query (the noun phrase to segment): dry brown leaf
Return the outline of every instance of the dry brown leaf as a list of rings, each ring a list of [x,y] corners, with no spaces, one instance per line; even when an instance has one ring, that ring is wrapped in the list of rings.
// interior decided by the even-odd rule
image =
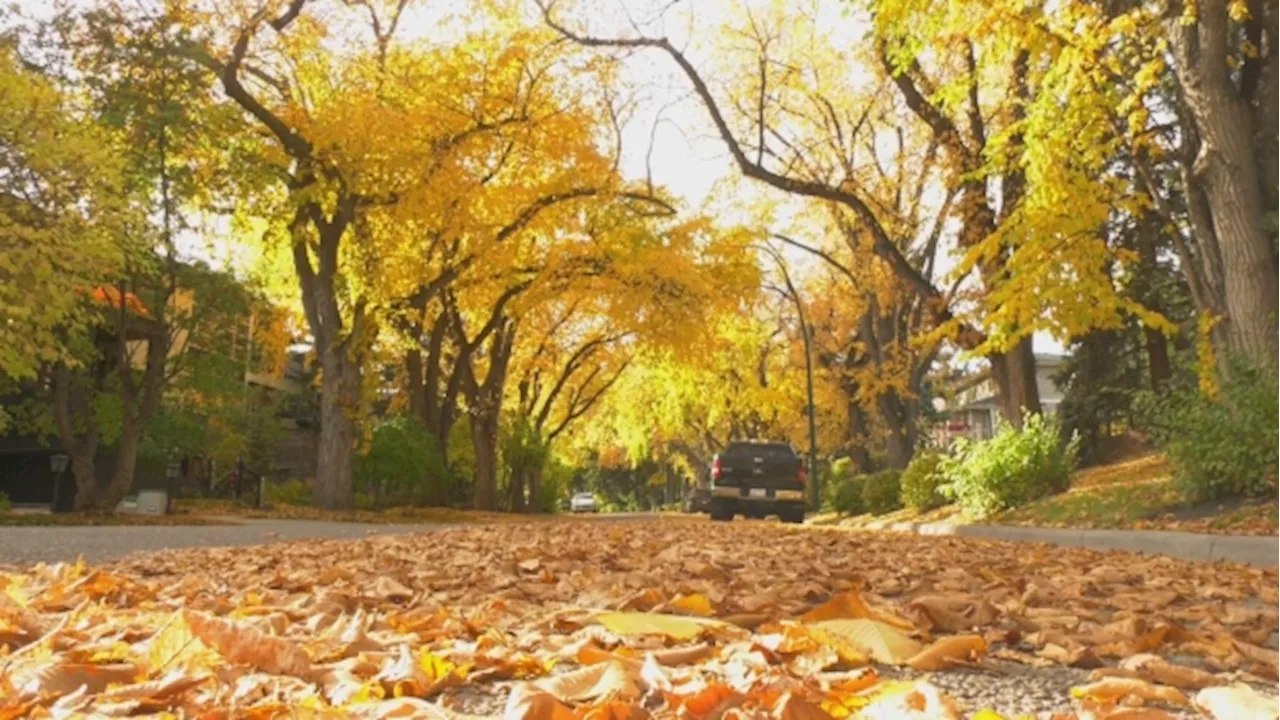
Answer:
[[[553,694],[527,683],[521,683],[513,689],[503,712],[503,720],[574,720],[574,712]]]
[[[10,682],[20,703],[41,697],[60,697],[81,691],[87,695],[97,694],[113,684],[131,683],[139,676],[139,668],[131,664],[112,664],[102,665],[83,663],[67,663],[53,661],[14,676]]]
[[[295,644],[285,639],[267,635],[253,628],[196,611],[184,610],[181,617],[194,636],[210,647],[218,651],[228,663],[249,665],[265,672],[287,675],[305,679],[312,675],[311,659]]]
[[[1072,688],[1071,693],[1074,697],[1105,701],[1121,701],[1127,697],[1136,697],[1146,701],[1152,701],[1182,706],[1188,704],[1188,698],[1176,688],[1155,685],[1143,679],[1110,677],[1082,686]]]
[[[1159,683],[1185,689],[1199,689],[1224,684],[1224,681],[1212,674],[1200,669],[1170,663],[1157,655],[1147,654],[1140,654],[1125,659],[1120,664],[1120,669],[1136,672],[1143,678]]]
[[[615,660],[610,660],[558,675],[538,680],[533,684],[538,688],[565,702],[576,703],[612,699],[630,699],[640,696],[640,690],[635,680],[637,673],[626,665]]]
[[[1265,696],[1243,683],[1230,686],[1209,688],[1199,691],[1194,698],[1195,706],[1214,720],[1277,720],[1280,716],[1280,703],[1275,696]]]
[[[961,633],[992,624],[999,618],[999,611],[984,598],[965,595],[930,595],[916,598],[906,605],[905,612],[917,620],[917,624],[926,629],[938,629],[951,633]]]
[[[906,665],[916,670],[927,671],[943,670],[958,661],[976,661],[986,653],[986,644],[982,637],[975,635],[958,635],[939,639],[907,660]]]

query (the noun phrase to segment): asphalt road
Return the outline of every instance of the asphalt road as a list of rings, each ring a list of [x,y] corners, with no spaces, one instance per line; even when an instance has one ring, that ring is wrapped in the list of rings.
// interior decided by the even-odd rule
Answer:
[[[362,538],[375,534],[391,534],[425,532],[458,527],[453,524],[378,524],[303,520],[235,519],[236,525],[169,526],[0,526],[0,566],[24,566],[40,562],[74,561],[81,556],[86,563],[94,564],[120,559],[133,553],[193,547],[243,546],[290,540]],[[603,522],[631,520],[653,516],[643,513],[580,516],[583,521]]]

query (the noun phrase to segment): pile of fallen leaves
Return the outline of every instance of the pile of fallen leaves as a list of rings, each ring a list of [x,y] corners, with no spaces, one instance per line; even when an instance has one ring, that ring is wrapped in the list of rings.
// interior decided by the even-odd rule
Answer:
[[[928,680],[931,674],[1012,663],[1093,669],[1090,681],[1071,690],[1077,710],[1060,718],[1165,718],[1168,710],[1222,719],[1276,718],[1275,693],[1254,690],[1277,683],[1277,652],[1266,647],[1277,628],[1277,572],[1240,566],[1195,564],[1128,554],[945,538],[827,532],[756,523],[723,525],[669,520],[609,524],[568,522],[478,527],[417,535],[160,553],[98,569],[63,563],[0,576],[0,718],[133,716],[218,718],[335,717],[679,718],[998,718],[984,708],[964,708]]]

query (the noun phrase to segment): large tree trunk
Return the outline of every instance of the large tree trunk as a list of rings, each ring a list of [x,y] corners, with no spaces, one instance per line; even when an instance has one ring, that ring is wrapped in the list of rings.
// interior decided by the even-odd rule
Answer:
[[[885,441],[888,466],[894,469],[905,469],[912,459],[915,448],[915,434],[914,425],[916,420],[906,403],[902,402],[895,391],[890,390],[883,393],[879,399],[880,413],[887,430]]]
[[[849,430],[849,457],[856,471],[860,474],[867,474],[874,470],[871,456],[868,446],[869,435],[867,414],[854,395],[853,388],[846,388],[846,402]]]
[[[325,509],[342,510],[351,508],[353,500],[353,463],[357,434],[356,414],[359,402],[360,372],[345,355],[341,346],[331,347],[322,354],[322,370],[320,406],[321,424],[317,456],[317,468],[313,494],[316,504]]]
[[[143,428],[133,421],[126,421],[126,425],[122,428],[117,444],[114,470],[106,486],[100,489],[93,503],[94,508],[108,513],[113,512],[132,488],[134,482],[137,463],[137,457]]]
[[[1036,379],[1036,366],[1031,337],[1026,337],[1007,353],[988,356],[996,386],[1001,415],[1005,421],[1016,428],[1021,428],[1023,412],[1037,414],[1042,411]]]
[[[528,490],[529,501],[527,507],[529,512],[537,514],[543,513],[545,509],[542,503],[542,478],[544,470],[544,464],[541,463],[529,469],[527,486]]]
[[[1186,23],[1180,9],[1167,21],[1178,80],[1201,143],[1192,168],[1207,201],[1222,267],[1225,332],[1229,348],[1253,364],[1275,370],[1277,363],[1277,259],[1267,230],[1261,184],[1267,178],[1259,172],[1250,98],[1241,97],[1227,64],[1230,33],[1226,0],[1197,0],[1194,23]],[[1275,143],[1275,128],[1263,129],[1270,145]],[[1211,258],[1213,247],[1203,238],[1197,238]]]
[[[471,431],[475,460],[475,480],[473,506],[476,510],[492,511],[496,509],[497,484],[497,469],[498,413],[496,408],[476,408],[471,417]]]

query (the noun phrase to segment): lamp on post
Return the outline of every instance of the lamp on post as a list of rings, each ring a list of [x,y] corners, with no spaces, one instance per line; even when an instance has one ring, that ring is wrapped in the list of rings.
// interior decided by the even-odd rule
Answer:
[[[59,493],[62,477],[68,466],[69,462],[69,457],[66,453],[56,452],[50,455],[50,467],[54,475],[53,495],[50,509],[53,512],[60,512],[59,501],[60,503]]]

